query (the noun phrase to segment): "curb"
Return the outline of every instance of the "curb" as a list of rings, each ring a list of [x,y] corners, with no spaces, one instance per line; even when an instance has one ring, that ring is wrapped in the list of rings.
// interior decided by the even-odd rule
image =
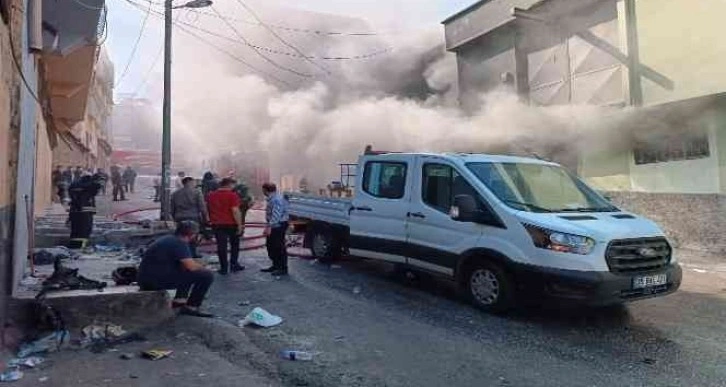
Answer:
[[[211,350],[217,352],[228,361],[246,368],[265,377],[278,384],[283,385],[278,368],[269,358],[268,354],[261,349],[250,340],[242,329],[228,322],[218,319],[206,319],[194,317],[180,316],[173,320],[169,327],[176,334],[182,333],[194,335],[201,340],[203,344]]]

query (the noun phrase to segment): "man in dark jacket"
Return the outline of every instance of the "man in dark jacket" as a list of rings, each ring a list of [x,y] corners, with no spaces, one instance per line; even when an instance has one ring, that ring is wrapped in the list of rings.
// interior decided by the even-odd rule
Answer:
[[[186,177],[182,180],[183,188],[176,190],[171,196],[171,213],[173,220],[179,224],[184,221],[193,221],[199,225],[208,223],[208,214],[206,204],[201,192],[195,186],[195,180],[191,177]],[[193,240],[188,243],[193,257],[198,258],[200,257],[197,252],[197,241]]]
[[[122,177],[124,182],[126,192],[135,193],[135,181],[137,174],[135,170],[131,166],[127,166],[123,173]]]
[[[153,243],[146,251],[139,266],[138,282],[141,290],[157,290],[176,289],[176,293],[172,302],[172,307],[179,308],[181,314],[202,317],[214,317],[210,314],[200,311],[200,307],[214,279],[212,273],[193,259],[188,247],[189,242],[197,238],[198,230],[198,225],[190,221],[185,221],[178,224],[175,234],[162,237]]]

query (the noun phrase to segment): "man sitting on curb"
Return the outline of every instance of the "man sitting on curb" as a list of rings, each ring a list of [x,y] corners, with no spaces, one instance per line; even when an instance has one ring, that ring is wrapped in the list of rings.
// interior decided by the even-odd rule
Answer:
[[[175,234],[162,237],[151,244],[144,254],[139,269],[138,282],[142,290],[159,290],[176,289],[176,294],[172,303],[173,308],[179,308],[179,314],[201,317],[214,317],[210,314],[202,312],[199,309],[213,281],[213,274],[193,259],[189,247],[189,243],[196,238],[199,231],[199,225],[192,221],[183,221],[178,223]]]

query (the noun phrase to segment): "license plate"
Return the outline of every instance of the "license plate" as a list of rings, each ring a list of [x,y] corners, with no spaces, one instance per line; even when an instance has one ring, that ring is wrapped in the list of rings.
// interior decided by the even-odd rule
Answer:
[[[637,289],[658,286],[663,285],[667,283],[667,274],[655,274],[657,275],[639,276],[633,278],[633,288]]]

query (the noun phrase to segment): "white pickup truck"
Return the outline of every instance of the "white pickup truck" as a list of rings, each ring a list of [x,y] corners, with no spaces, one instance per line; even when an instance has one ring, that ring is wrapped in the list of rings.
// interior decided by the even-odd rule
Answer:
[[[473,154],[421,154],[389,153],[360,156],[355,195],[351,200],[288,193],[291,217],[305,223],[305,244],[318,259],[334,259],[345,251],[354,256],[381,260],[445,276],[456,281],[465,295],[478,307],[491,311],[506,310],[528,291],[565,300],[594,305],[614,304],[672,293],[680,287],[682,273],[669,243],[660,228],[650,220],[618,209],[579,179],[555,163],[527,158]]]

